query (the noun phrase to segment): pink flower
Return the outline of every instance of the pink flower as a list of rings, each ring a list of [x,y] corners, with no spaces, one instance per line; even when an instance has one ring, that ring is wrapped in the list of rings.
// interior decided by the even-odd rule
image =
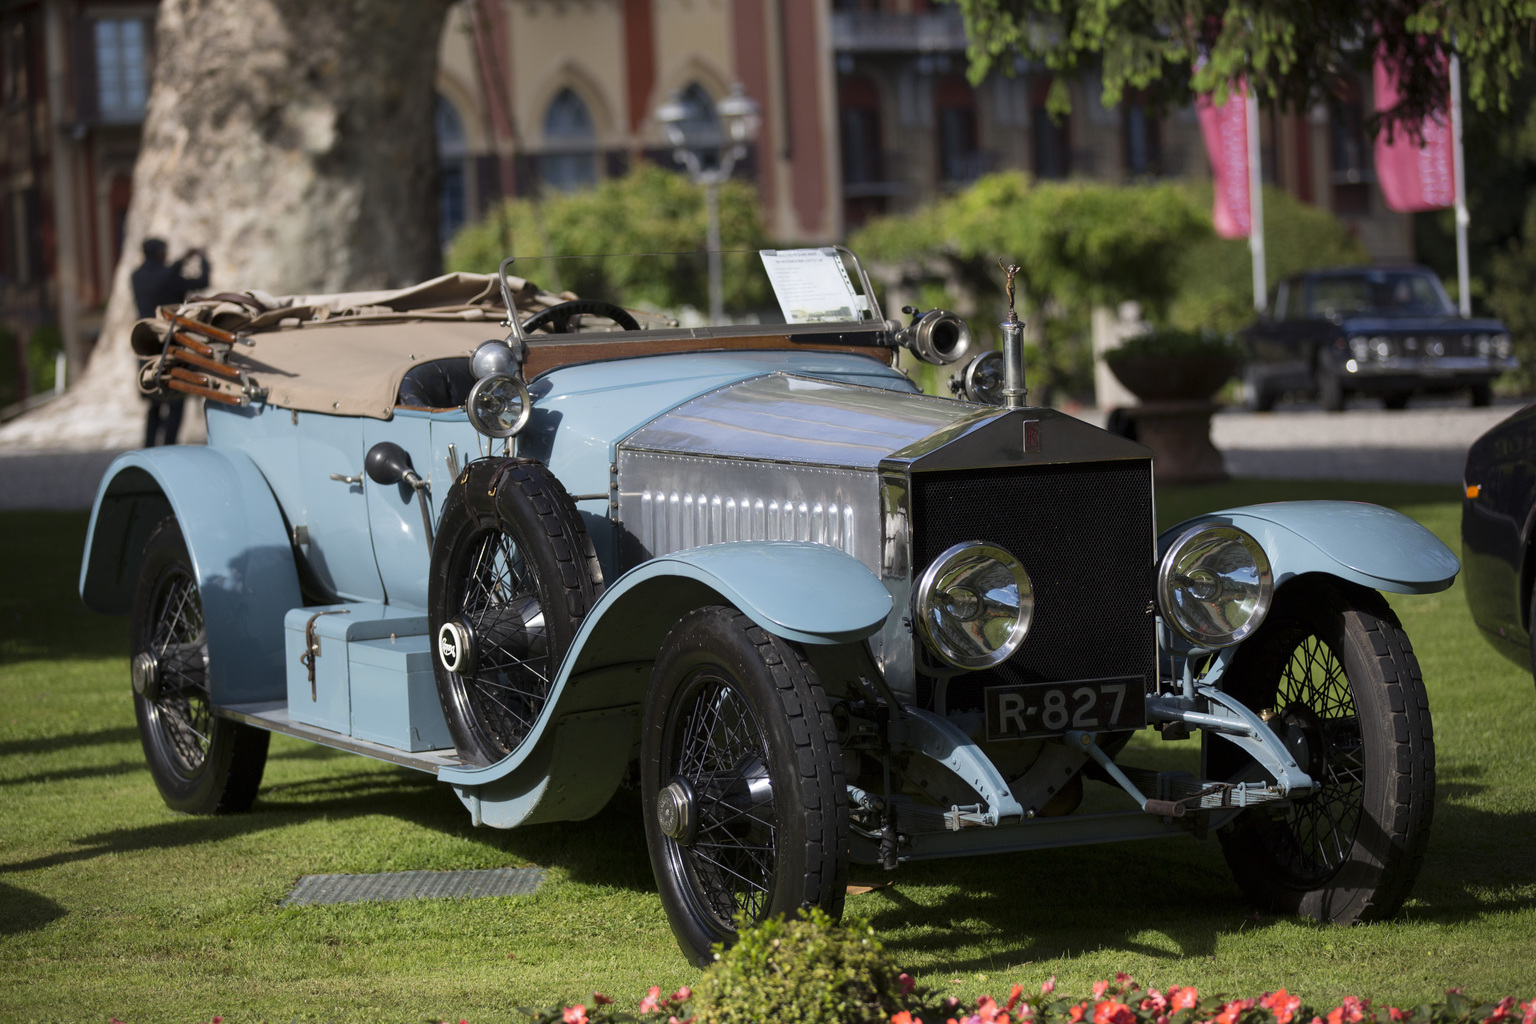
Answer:
[[[693,995],[691,988],[685,985],[671,995],[670,1000],[675,1003],[686,1002]]]
[[[1394,1022],[1399,1022],[1404,1020],[1406,1016],[1399,1008],[1393,1007],[1388,1007],[1388,1012],[1390,1020]]]
[[[1327,1024],[1355,1024],[1363,1019],[1364,1013],[1360,1000],[1356,997],[1345,996],[1341,1005],[1328,1013],[1327,1018]]]
[[[1095,1008],[1093,1020],[1093,1024],[1135,1024],[1135,1016],[1128,1006],[1115,1000],[1106,1000],[1098,1003]]]
[[[1286,989],[1282,988],[1274,992],[1267,994],[1259,1000],[1259,1005],[1271,1010],[1278,1024],[1289,1024],[1300,1005],[1300,998],[1287,993]]]
[[[1504,1019],[1509,1016],[1509,1011],[1514,1008],[1515,1000],[1513,996],[1509,996],[1500,1001],[1495,1007],[1493,1011],[1485,1020],[1485,1024],[1493,1024]]]
[[[643,1015],[655,1012],[658,1008],[660,994],[660,990],[659,986],[652,986],[649,991],[648,995],[640,1003],[638,1012]]]
[[[1109,986],[1108,980],[1101,980],[1094,983],[1092,987],[1092,993],[1095,1000],[1101,999]]]
[[[1224,1005],[1213,1020],[1218,1024],[1234,1024],[1240,1014],[1254,1005],[1254,1000],[1234,1000]]]
[[[1140,1002],[1140,1010],[1151,1011],[1154,1015],[1161,1016],[1165,1014],[1169,1007],[1169,1000],[1158,990],[1155,988],[1148,990],[1147,996]]]
[[[577,1006],[566,1008],[563,1013],[563,1024],[589,1024],[585,1011],[585,1004],[577,1004]]]
[[[1175,1012],[1192,1009],[1198,1001],[1198,993],[1196,987],[1190,986],[1188,987],[1170,987],[1169,992],[1170,1005]]]
[[[1520,1004],[1519,1007],[1524,1013],[1522,1020],[1522,1024],[1536,1024],[1536,997],[1527,1003]]]
[[[1130,990],[1135,990],[1140,987],[1134,981],[1133,977],[1123,972],[1116,971],[1115,978],[1116,983]]]
[[[1056,984],[1056,976],[1052,974],[1041,986],[1041,994],[1049,994],[1055,990]]]
[[[902,997],[908,996],[915,986],[915,981],[907,972],[902,972],[897,978]]]
[[[1012,986],[1009,998],[1006,1004],[1006,1009],[1011,1011],[1018,1003],[1022,996],[1023,990],[1022,985],[1017,983]]]

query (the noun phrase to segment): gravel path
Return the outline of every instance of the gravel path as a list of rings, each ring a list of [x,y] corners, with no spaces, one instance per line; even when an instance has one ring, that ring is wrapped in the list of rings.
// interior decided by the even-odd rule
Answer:
[[[1467,447],[1483,432],[1522,406],[1520,402],[1507,402],[1482,410],[1453,405],[1426,405],[1399,412],[1361,408],[1333,414],[1294,405],[1266,415],[1226,410],[1213,418],[1212,438],[1232,476],[1277,479],[1322,479],[1459,484]],[[0,509],[89,509],[101,477],[118,451],[0,451]],[[1092,408],[1078,413],[1085,420],[1102,424],[1103,416]]]

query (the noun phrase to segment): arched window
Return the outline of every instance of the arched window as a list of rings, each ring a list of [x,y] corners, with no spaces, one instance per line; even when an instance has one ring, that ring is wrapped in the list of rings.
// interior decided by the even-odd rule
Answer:
[[[546,112],[543,129],[545,151],[540,161],[542,181],[548,186],[563,191],[570,191],[595,184],[595,131],[591,114],[585,102],[571,88],[563,88],[552,100]]]
[[[440,241],[445,246],[467,218],[468,209],[465,166],[468,147],[462,120],[457,110],[447,98],[438,94],[435,115],[435,131],[439,162],[438,189]]]
[[[678,95],[678,101],[687,112],[687,116],[679,125],[686,138],[699,140],[706,147],[720,145],[722,135],[713,97],[697,82],[692,82]]]

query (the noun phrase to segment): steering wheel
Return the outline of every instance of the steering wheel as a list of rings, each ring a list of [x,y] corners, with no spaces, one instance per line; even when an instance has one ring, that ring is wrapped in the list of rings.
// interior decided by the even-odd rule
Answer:
[[[602,316],[613,321],[626,331],[636,331],[640,329],[639,323],[629,312],[619,305],[599,299],[578,299],[555,304],[533,315],[520,325],[524,333],[531,333],[542,328],[552,333],[564,333],[572,316],[585,314]]]

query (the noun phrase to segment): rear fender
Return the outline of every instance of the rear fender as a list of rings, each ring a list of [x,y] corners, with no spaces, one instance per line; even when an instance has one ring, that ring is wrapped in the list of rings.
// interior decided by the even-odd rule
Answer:
[[[727,604],[737,608],[765,630],[798,643],[822,647],[860,642],[878,630],[892,609],[892,598],[876,576],[855,558],[824,545],[794,542],[729,543],[676,552],[644,562],[615,582],[584,619],[551,690],[550,698],[520,749],[491,766],[442,768],[438,778],[452,785],[478,822],[505,828],[539,821],[578,820],[599,811],[615,791],[639,737],[639,711],[654,659],[668,632],[685,613],[706,605]]]
[[[190,554],[203,606],[208,641],[210,698],[216,705],[279,699],[285,696],[283,617],[287,610],[302,604],[293,554],[283,516],[268,485],[251,460],[242,453],[200,447],[175,446],[124,453],[108,467],[93,506],[78,586],[84,604],[97,612],[123,614],[130,612],[145,543],[154,528],[167,514],[175,514]]]
[[[1339,501],[1298,501],[1254,505],[1220,511],[1189,519],[1160,534],[1158,547],[1160,557],[1185,530],[1204,523],[1234,526],[1254,537],[1269,558],[1277,588],[1292,578],[1309,573],[1324,573],[1377,590],[1408,594],[1430,594],[1450,587],[1461,567],[1456,555],[1425,527],[1399,512],[1367,503]]]

